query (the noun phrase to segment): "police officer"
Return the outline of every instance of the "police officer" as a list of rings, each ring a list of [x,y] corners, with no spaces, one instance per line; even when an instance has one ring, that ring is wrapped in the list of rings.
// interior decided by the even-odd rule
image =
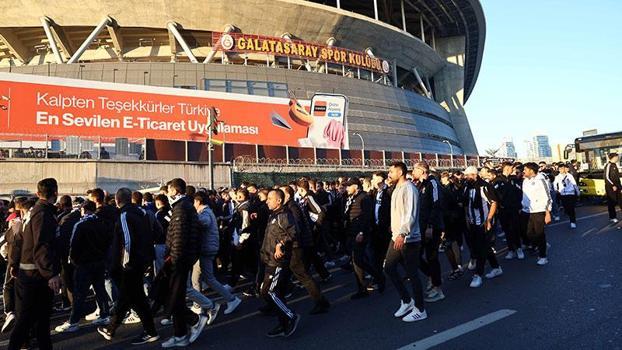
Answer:
[[[29,219],[23,223],[23,232],[15,241],[15,246],[12,251],[12,261],[13,265],[10,269],[10,273],[16,280],[16,319],[14,328],[11,334],[8,350],[19,349],[27,341],[32,327],[40,349],[52,349],[52,344],[50,336],[50,319],[54,294],[59,291],[61,286],[60,271],[60,264],[54,246],[57,224],[55,217],[56,209],[54,205],[58,194],[58,184],[54,178],[46,178],[37,183],[37,193],[38,201],[32,209]]]

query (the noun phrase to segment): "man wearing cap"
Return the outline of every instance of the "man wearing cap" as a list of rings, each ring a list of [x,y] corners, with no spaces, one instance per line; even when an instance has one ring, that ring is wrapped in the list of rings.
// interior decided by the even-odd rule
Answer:
[[[608,157],[609,161],[604,168],[605,187],[608,201],[608,208],[610,221],[613,223],[617,223],[618,221],[616,213],[616,205],[622,208],[622,197],[621,193],[622,189],[618,167],[619,158],[618,154],[614,152],[609,154]]]
[[[359,299],[368,296],[367,287],[364,280],[365,273],[370,274],[378,284],[378,290],[382,293],[385,288],[385,278],[383,274],[377,270],[367,259],[366,250],[367,243],[370,238],[374,215],[372,199],[366,193],[361,190],[361,182],[356,178],[352,178],[344,183],[346,187],[348,198],[344,209],[345,226],[348,237],[348,245],[352,251],[352,258],[358,289],[357,293],[352,295],[350,299]]]
[[[570,220],[570,225],[571,229],[576,229],[576,217],[575,208],[578,196],[581,194],[573,176],[569,171],[569,166],[563,162],[559,166],[559,173],[555,178],[553,187],[558,194],[564,208],[564,211],[568,216]]]

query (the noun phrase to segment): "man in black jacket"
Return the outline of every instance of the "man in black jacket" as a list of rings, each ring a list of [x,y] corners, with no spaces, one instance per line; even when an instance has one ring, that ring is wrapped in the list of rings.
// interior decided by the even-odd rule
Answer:
[[[285,195],[280,189],[272,189],[268,195],[267,203],[271,212],[260,252],[262,260],[266,266],[260,295],[278,311],[279,324],[273,329],[267,333],[268,337],[290,336],[296,330],[300,317],[287,306],[284,296],[289,277],[288,269],[297,232],[296,224],[291,213],[283,206]]]
[[[10,274],[16,279],[16,316],[15,325],[10,338],[8,349],[18,350],[28,339],[32,329],[40,349],[52,349],[52,344],[50,336],[50,319],[54,294],[59,291],[61,283],[59,275],[60,271],[60,264],[54,243],[57,225],[55,217],[56,208],[54,206],[57,197],[58,187],[56,180],[52,178],[40,180],[37,186],[37,195],[39,199],[30,212],[30,217],[23,224],[23,232],[15,238],[15,245],[12,250]]]
[[[352,178],[344,183],[347,189],[348,197],[344,211],[345,225],[348,238],[348,245],[352,251],[352,259],[355,276],[357,281],[358,291],[350,297],[353,299],[360,299],[369,295],[366,284],[364,279],[365,273],[370,274],[378,284],[378,290],[382,293],[385,288],[385,278],[382,272],[378,271],[374,265],[369,262],[366,253],[367,243],[371,237],[373,219],[374,215],[372,199],[362,190],[360,181],[356,178]]]
[[[68,259],[70,238],[75,224],[79,221],[81,216],[79,206],[76,201],[76,209],[72,207],[71,197],[67,196],[61,196],[62,211],[57,218],[58,224],[57,235],[55,244],[61,264],[61,275],[62,282],[61,297],[62,303],[60,307],[55,307],[54,311],[65,311],[70,310],[73,302],[73,288],[74,266],[70,264]]]
[[[622,187],[618,167],[619,157],[617,153],[611,153],[607,156],[609,160],[604,169],[604,176],[609,216],[611,223],[617,223],[618,221],[616,213],[616,206],[622,207]]]
[[[81,209],[82,218],[74,225],[70,239],[69,250],[69,259],[74,268],[74,296],[71,315],[68,321],[54,329],[58,332],[73,332],[79,330],[79,321],[84,315],[84,303],[91,285],[94,290],[99,311],[99,317],[91,323],[97,325],[107,324],[109,320],[109,302],[104,285],[105,261],[111,240],[109,233],[105,231],[101,219],[95,215],[96,205],[93,201],[87,201],[82,204]]]
[[[373,256],[373,262],[377,270],[382,272],[385,257],[390,242],[392,238],[390,226],[391,220],[391,193],[392,189],[385,183],[387,176],[386,172],[375,172],[372,177],[372,190],[370,195],[374,202],[374,218],[372,236],[369,243]]]
[[[186,184],[183,179],[177,178],[170,181],[168,185],[168,195],[171,208],[171,219],[167,232],[166,244],[168,253],[167,262],[170,266],[169,293],[170,293],[165,314],[173,316],[174,336],[162,344],[163,348],[189,345],[191,338],[188,333],[188,327],[190,312],[186,304],[186,291],[188,284],[188,277],[193,266],[199,257],[201,245],[201,229],[196,210],[193,205],[192,199],[186,196]],[[201,314],[196,329],[202,330],[208,318]],[[192,338],[196,337],[195,333]]]
[[[284,194],[285,206],[290,212],[296,224],[296,239],[293,244],[292,255],[289,267],[291,271],[307,291],[309,295],[316,304],[309,314],[317,314],[327,312],[330,305],[326,299],[321,293],[318,285],[308,270],[317,253],[314,248],[314,244],[312,235],[309,225],[310,221],[307,216],[293,198],[294,194],[293,189],[289,186],[279,187]],[[320,267],[325,269],[320,259]],[[318,265],[315,263],[316,271]]]
[[[422,238],[422,245],[420,265],[421,271],[430,279],[426,291],[425,302],[435,302],[444,299],[445,297],[441,288],[441,268],[438,253],[441,241],[441,237],[444,227],[441,206],[442,201],[441,198],[440,185],[436,178],[431,174],[429,166],[426,162],[422,161],[415,164],[412,173],[415,183],[419,190],[421,203],[419,221]]]
[[[523,260],[525,257],[521,247],[519,214],[522,208],[522,191],[521,187],[516,185],[515,181],[510,179],[513,172],[513,164],[510,162],[504,162],[502,165],[502,173],[493,180],[492,185],[496,193],[499,200],[499,219],[504,232],[505,232],[508,246],[508,252],[504,259],[509,260],[516,258]]]
[[[98,328],[97,331],[107,340],[111,340],[130,308],[138,314],[145,330],[141,336],[132,341],[133,346],[156,341],[160,338],[156,331],[152,314],[143,287],[143,276],[149,263],[149,249],[153,249],[149,241],[144,239],[149,234],[145,231],[149,228],[149,221],[143,211],[131,203],[131,190],[127,188],[121,188],[116,193],[115,200],[120,210],[120,217],[115,225],[111,251],[111,262],[110,273],[119,291],[119,296],[116,307],[111,318],[110,325]]]

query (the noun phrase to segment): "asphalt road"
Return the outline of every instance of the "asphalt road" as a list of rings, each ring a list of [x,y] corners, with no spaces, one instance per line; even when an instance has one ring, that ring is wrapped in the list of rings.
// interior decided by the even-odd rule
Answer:
[[[546,231],[551,247],[549,251],[550,263],[544,267],[536,266],[536,257],[530,256],[525,260],[503,261],[504,244],[499,242],[500,263],[505,274],[493,280],[486,280],[482,288],[472,289],[468,287],[470,280],[468,274],[456,281],[444,280],[445,301],[426,304],[429,318],[422,322],[406,323],[391,316],[400,304],[395,290],[390,284],[383,295],[374,293],[368,298],[351,302],[349,295],[356,289],[353,274],[339,269],[332,274],[336,277],[322,288],[333,305],[329,313],[312,316],[307,314],[313,305],[303,290],[297,290],[289,303],[302,317],[297,332],[289,338],[270,339],[264,335],[276,323],[273,317],[260,316],[256,311],[261,304],[257,299],[246,299],[232,315],[225,316],[221,313],[215,323],[207,328],[191,348],[204,349],[341,349],[425,349],[435,345],[439,349],[622,349],[622,294],[618,289],[622,284],[622,253],[622,231],[619,225],[609,224],[605,208],[601,206],[578,207],[578,228],[572,231],[565,220],[550,225]],[[128,342],[142,331],[140,325],[128,325],[120,328],[113,342],[107,342],[89,325],[74,334],[53,335],[56,349],[123,349],[132,347]],[[158,327],[164,340],[172,335],[172,327]],[[139,349],[160,349],[160,342],[134,348]],[[67,319],[67,315],[55,315],[53,327]],[[6,347],[7,334],[0,336],[0,347]],[[444,271],[448,271],[446,259],[441,255]]]

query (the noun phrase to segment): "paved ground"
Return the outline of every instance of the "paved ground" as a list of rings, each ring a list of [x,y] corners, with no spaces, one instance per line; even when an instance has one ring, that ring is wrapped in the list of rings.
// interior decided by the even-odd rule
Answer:
[[[269,339],[263,334],[274,325],[275,319],[258,315],[256,310],[260,303],[257,299],[246,300],[233,315],[225,316],[221,314],[214,325],[208,327],[192,347],[198,349],[237,349],[251,347],[255,349],[395,349],[403,347],[407,349],[425,349],[436,344],[438,349],[617,349],[622,347],[622,294],[618,291],[622,285],[621,264],[622,231],[619,226],[609,225],[604,207],[588,206],[578,208],[580,218],[577,229],[571,231],[564,220],[547,228],[547,235],[552,247],[549,252],[550,262],[546,267],[536,266],[534,256],[522,261],[500,261],[505,275],[491,281],[486,281],[481,289],[467,288],[471,278],[466,276],[456,281],[445,281],[444,288],[447,298],[440,302],[427,305],[429,317],[426,321],[408,324],[391,316],[400,303],[395,290],[390,284],[383,296],[375,294],[364,300],[350,301],[349,296],[356,286],[352,274],[339,270],[334,273],[335,279],[322,287],[334,306],[328,314],[313,316],[306,315],[312,306],[304,291],[297,292],[290,303],[302,317],[298,331],[290,338]],[[120,329],[114,342],[107,342],[96,333],[93,327],[86,327],[77,333],[52,337],[57,349],[122,349],[130,347],[129,341],[141,331],[139,326],[125,326]],[[159,331],[164,338],[171,336],[172,327],[161,327]],[[56,326],[66,319],[66,315],[57,315],[53,322]],[[154,349],[161,347],[158,343],[135,348]],[[0,337],[0,347],[6,347],[7,334]],[[504,255],[504,250],[500,249],[499,254]]]

